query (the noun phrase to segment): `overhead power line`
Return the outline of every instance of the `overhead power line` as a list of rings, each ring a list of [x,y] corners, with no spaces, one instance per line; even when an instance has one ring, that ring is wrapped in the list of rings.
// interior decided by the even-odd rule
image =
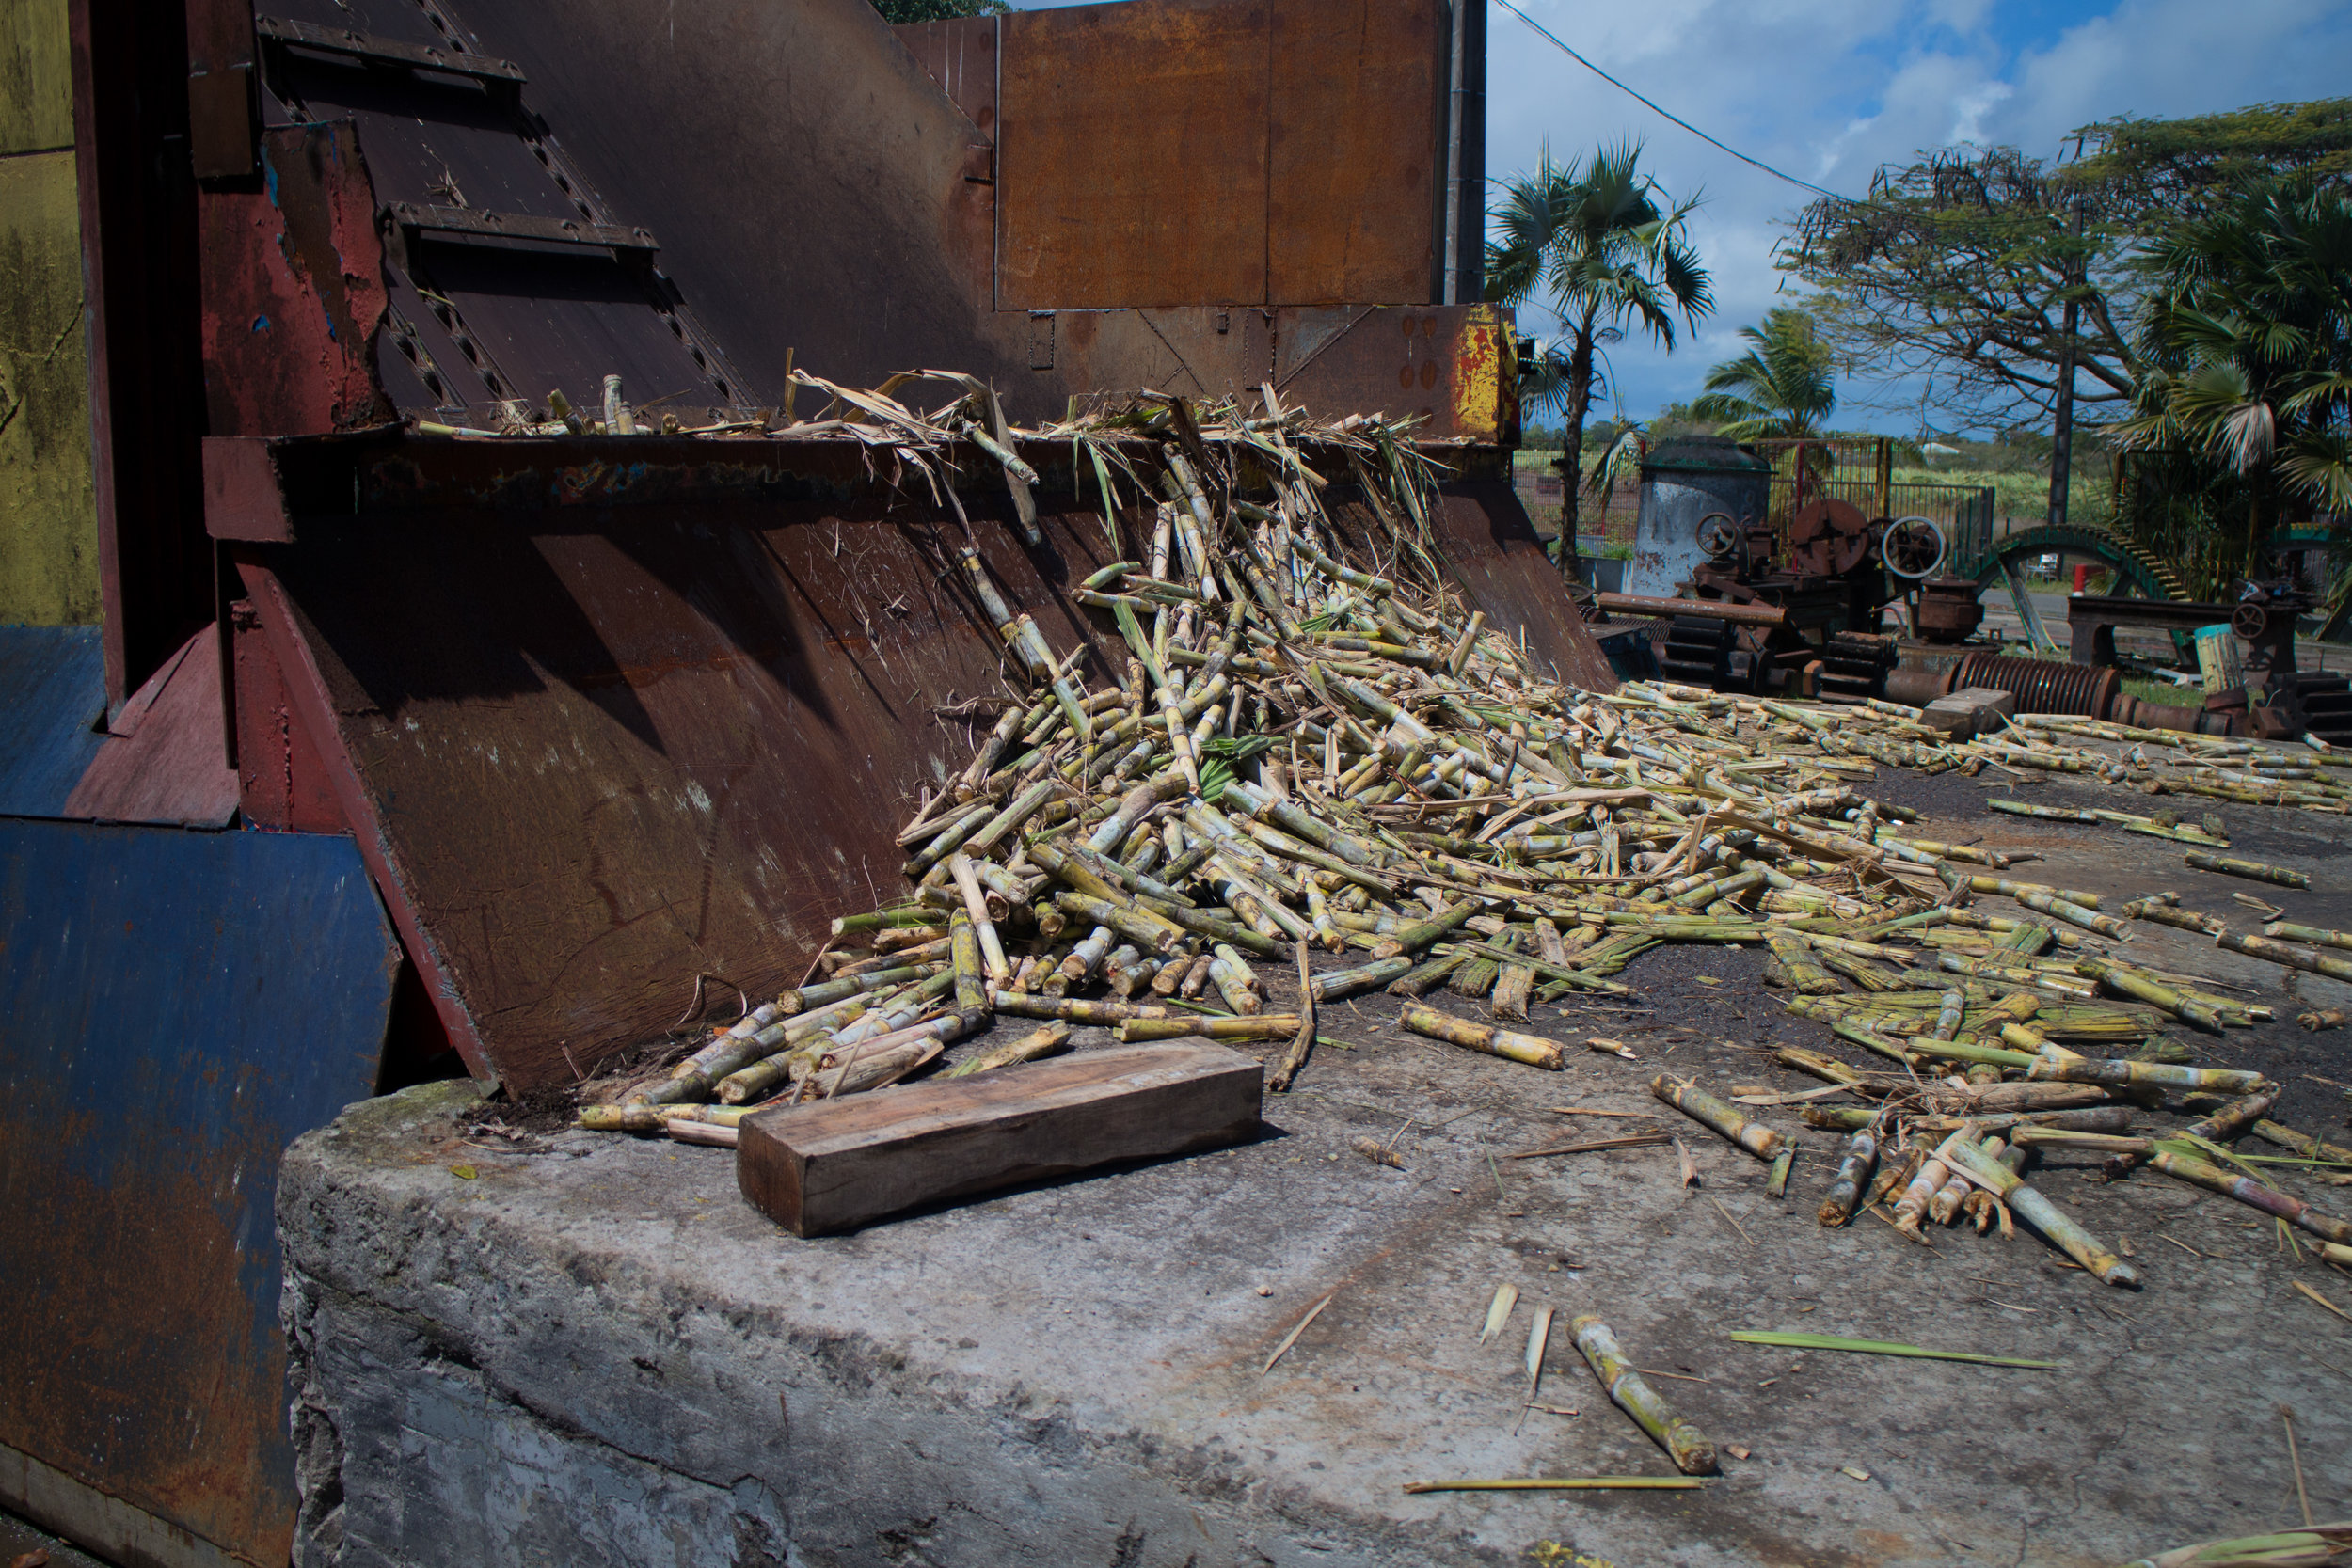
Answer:
[[[1678,117],[1592,62],[1518,8],[1512,0],[1496,0],[1502,7],[1582,66],[1661,117],[1743,163],[1775,178],[1825,198],[1851,205],[1865,205],[1839,194],[1786,173],[1734,148]]]

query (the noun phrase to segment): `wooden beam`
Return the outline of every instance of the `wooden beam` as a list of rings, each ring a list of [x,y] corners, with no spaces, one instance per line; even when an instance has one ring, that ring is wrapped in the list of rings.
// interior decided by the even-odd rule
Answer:
[[[1229,1146],[1255,1135],[1262,1101],[1263,1067],[1248,1056],[1202,1041],[1109,1048],[952,1080],[939,1080],[763,1113],[741,1121],[738,1161],[739,1185],[750,1203],[800,1237],[844,1231],[909,1209],[1080,1172],[1115,1161],[1163,1157]]]

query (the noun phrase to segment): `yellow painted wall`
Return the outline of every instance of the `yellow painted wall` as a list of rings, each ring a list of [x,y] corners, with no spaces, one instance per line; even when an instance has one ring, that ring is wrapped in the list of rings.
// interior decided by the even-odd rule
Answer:
[[[100,620],[100,607],[65,0],[0,0],[0,624],[89,624]]]
[[[67,0],[8,0],[0,6],[0,155],[71,149],[72,138]]]

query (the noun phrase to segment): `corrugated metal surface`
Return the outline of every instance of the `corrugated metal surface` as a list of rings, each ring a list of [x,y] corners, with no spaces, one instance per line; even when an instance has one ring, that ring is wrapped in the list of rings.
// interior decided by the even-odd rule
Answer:
[[[273,1209],[278,1151],[373,1089],[399,957],[350,840],[0,819],[0,1441],[265,1568],[286,1562],[294,1504]]]
[[[101,744],[105,704],[103,653],[97,627],[0,626],[0,730],[8,739],[0,749],[0,816],[58,816]]]

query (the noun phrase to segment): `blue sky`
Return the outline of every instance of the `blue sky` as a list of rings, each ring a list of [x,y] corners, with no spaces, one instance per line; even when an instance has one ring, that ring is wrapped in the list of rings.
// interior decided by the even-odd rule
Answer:
[[[2071,128],[2120,113],[2162,117],[2212,112],[2250,103],[2352,94],[2352,0],[2117,0],[2069,5],[2042,0],[1518,0],[1524,10],[1597,63],[1683,118],[1763,162],[1845,194],[1862,194],[1875,166],[1957,140],[2005,143],[2048,156]],[[1692,231],[1715,277],[1718,313],[1671,356],[1630,340],[1612,351],[1618,397],[1636,418],[1695,393],[1708,365],[1741,352],[1736,330],[1782,299],[1772,246],[1806,194],[1756,172],[1650,113],[1498,8],[1490,8],[1488,175],[1497,178],[1533,167],[1546,140],[1562,156],[1630,136],[1645,143],[1644,163],[1672,194],[1705,193]],[[1910,434],[1917,420],[1850,407],[1838,424]],[[1840,388],[1850,405],[1868,395],[1866,388]],[[1549,323],[1529,312],[1522,325],[1541,334]]]

